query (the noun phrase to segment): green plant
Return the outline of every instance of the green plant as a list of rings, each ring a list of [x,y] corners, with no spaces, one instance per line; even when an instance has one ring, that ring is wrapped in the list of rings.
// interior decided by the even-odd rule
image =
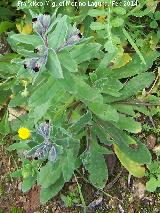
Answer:
[[[61,200],[65,203],[63,204],[67,207],[72,207],[76,204],[79,204],[80,202],[79,198],[78,198],[76,193],[75,192],[72,192],[68,193],[68,195],[63,195],[62,193],[61,198]]]
[[[115,152],[124,167],[133,175],[137,177],[144,177],[145,169],[143,165],[151,163],[151,154],[144,144],[130,134],[141,133],[141,124],[135,120],[136,116],[135,111],[149,114],[147,106],[158,106],[159,98],[151,94],[142,95],[138,100],[135,96],[151,86],[155,79],[155,73],[149,69],[160,54],[154,49],[150,49],[150,39],[146,36],[141,49],[137,46],[133,38],[133,32],[129,32],[129,16],[130,8],[102,8],[98,10],[87,8],[84,14],[81,7],[76,17],[71,17],[58,13],[56,9],[52,16],[46,14],[38,14],[34,11],[29,10],[32,17],[34,34],[29,35],[9,33],[8,41],[16,54],[2,56],[0,65],[1,89],[4,95],[2,98],[1,103],[8,97],[8,110],[4,111],[0,127],[1,134],[16,133],[20,127],[27,127],[32,133],[31,138],[25,141],[17,137],[17,142],[12,144],[8,149],[17,151],[22,161],[22,167],[13,173],[11,177],[23,177],[22,191],[26,192],[36,183],[41,186],[40,199],[43,204],[56,195],[71,178],[75,170],[82,166],[86,169],[90,183],[98,189],[104,189],[108,176],[108,171],[104,155]],[[26,113],[8,123],[9,109],[19,107],[24,109]],[[102,24],[94,20],[98,15],[105,16],[105,22]],[[125,48],[130,47],[130,43],[135,51],[131,54],[125,52]],[[82,36],[75,21],[85,29]],[[127,13],[125,20],[121,17]]]
[[[14,28],[15,26],[14,22],[12,21],[14,20],[10,20],[15,16],[15,10],[10,6],[11,2],[10,0],[6,1],[2,0],[0,3],[0,15],[1,13],[0,22],[0,36],[3,32],[4,33],[10,29]]]
[[[149,179],[146,183],[146,188],[149,192],[153,192],[156,191],[157,188],[160,187],[160,162],[155,160],[156,161],[153,161],[149,166],[148,164],[148,169],[149,171],[145,174],[147,175]]]
[[[23,211],[18,208],[15,207],[11,208],[9,212],[12,213],[23,213],[21,212]]]
[[[0,185],[0,196],[2,196],[3,195],[5,191],[4,187]]]

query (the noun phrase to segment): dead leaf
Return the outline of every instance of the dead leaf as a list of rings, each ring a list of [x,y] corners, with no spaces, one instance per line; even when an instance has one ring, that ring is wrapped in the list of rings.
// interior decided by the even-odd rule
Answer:
[[[158,1],[152,0],[147,0],[146,4],[149,9],[154,13],[157,7],[158,3]]]
[[[26,23],[23,27],[22,25],[17,23],[16,26],[18,30],[21,34],[31,34],[32,32],[32,24],[30,23]]]

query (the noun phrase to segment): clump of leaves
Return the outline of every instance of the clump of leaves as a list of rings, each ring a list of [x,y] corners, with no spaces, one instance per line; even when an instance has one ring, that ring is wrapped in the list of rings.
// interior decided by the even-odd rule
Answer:
[[[149,170],[146,174],[149,178],[149,179],[146,183],[146,188],[149,192],[153,192],[156,191],[157,188],[160,187],[160,161],[157,160],[156,162],[156,160],[154,161],[149,165],[148,166],[148,170]]]
[[[73,207],[75,205],[80,203],[80,199],[77,194],[76,192],[70,192],[66,195],[61,194],[63,195],[61,195],[61,200],[65,203],[63,204],[67,207]]]
[[[158,102],[158,97],[151,100],[146,96],[139,100],[134,99],[135,95],[151,85],[155,78],[155,72],[146,72],[160,54],[156,51],[152,51],[146,42],[146,51],[142,56],[137,49],[132,55],[132,59],[121,66],[116,63],[117,51],[117,47],[111,52],[104,43],[99,43],[97,37],[92,36],[88,37],[82,36],[77,28],[76,24],[73,24],[68,16],[60,14],[56,15],[56,11],[51,17],[49,14],[36,14],[31,11],[33,24],[34,34],[28,35],[10,33],[8,40],[13,50],[18,53],[14,56],[11,64],[3,63],[0,67],[2,79],[5,79],[2,85],[3,90],[6,90],[13,94],[9,101],[8,107],[12,108],[20,106],[28,112],[15,120],[11,121],[12,126],[7,123],[8,111],[4,116],[2,120],[3,126],[7,130],[0,129],[1,132],[16,132],[20,126],[28,127],[32,132],[32,137],[26,141],[19,140],[10,146],[9,150],[17,150],[18,153],[22,160],[22,167],[12,174],[13,177],[23,177],[22,191],[27,191],[36,183],[41,186],[40,199],[43,204],[53,197],[61,190],[65,183],[70,180],[75,170],[82,166],[84,167],[88,176],[90,183],[99,189],[104,189],[108,177],[108,169],[105,160],[104,155],[115,152],[124,167],[133,175],[137,177],[142,177],[145,173],[145,167],[142,165],[151,163],[151,154],[145,145],[135,138],[130,136],[130,133],[137,133],[141,132],[141,124],[135,120],[135,111],[148,112],[147,105],[156,105]],[[123,32],[128,40],[132,41],[124,27]],[[29,92],[22,96],[25,84],[25,90]],[[110,27],[108,27],[108,38],[110,39]],[[7,67],[7,77],[5,74],[5,67]],[[49,119],[49,124],[44,121]]]

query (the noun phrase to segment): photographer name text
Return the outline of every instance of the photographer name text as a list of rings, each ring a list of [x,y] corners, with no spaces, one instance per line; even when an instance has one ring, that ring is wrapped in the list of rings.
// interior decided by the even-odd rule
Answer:
[[[58,3],[54,1],[48,1],[46,0],[45,2],[39,1],[30,1],[26,2],[20,1],[17,2],[17,7],[41,7],[45,6],[56,7],[65,7],[69,6],[78,7],[87,7],[85,6],[92,7],[110,6],[127,6],[131,6],[133,7],[138,5],[138,0],[127,0],[122,2],[118,2],[114,0],[109,3],[105,2],[93,2],[89,1],[83,2],[65,1],[58,2]]]

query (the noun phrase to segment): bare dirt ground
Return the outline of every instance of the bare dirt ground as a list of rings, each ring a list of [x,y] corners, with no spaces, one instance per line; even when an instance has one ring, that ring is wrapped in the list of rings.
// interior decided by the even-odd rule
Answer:
[[[145,191],[145,184],[146,178],[139,179],[128,176],[128,172],[123,168],[121,167],[115,156],[111,156],[106,159],[111,172],[109,180],[103,192],[95,190],[92,186],[85,181],[85,177],[83,177],[78,174],[77,175],[78,180],[82,187],[82,192],[87,206],[89,206],[86,212],[94,212],[101,213],[99,212],[118,213],[160,213],[160,191],[155,193],[149,193]],[[1,172],[0,180],[0,213],[61,213],[74,213],[83,212],[83,207],[81,204],[73,206],[72,208],[67,207],[66,208],[59,195],[55,198],[48,202],[45,206],[41,206],[39,200],[39,186],[34,186],[29,192],[25,193],[21,193],[21,180],[12,180],[9,175],[10,172],[14,170],[16,166],[20,163],[18,159],[12,154],[7,153],[6,148],[3,144],[0,148],[0,174]],[[74,192],[77,188],[74,177],[71,182],[66,185],[62,192],[64,195],[70,192]]]

